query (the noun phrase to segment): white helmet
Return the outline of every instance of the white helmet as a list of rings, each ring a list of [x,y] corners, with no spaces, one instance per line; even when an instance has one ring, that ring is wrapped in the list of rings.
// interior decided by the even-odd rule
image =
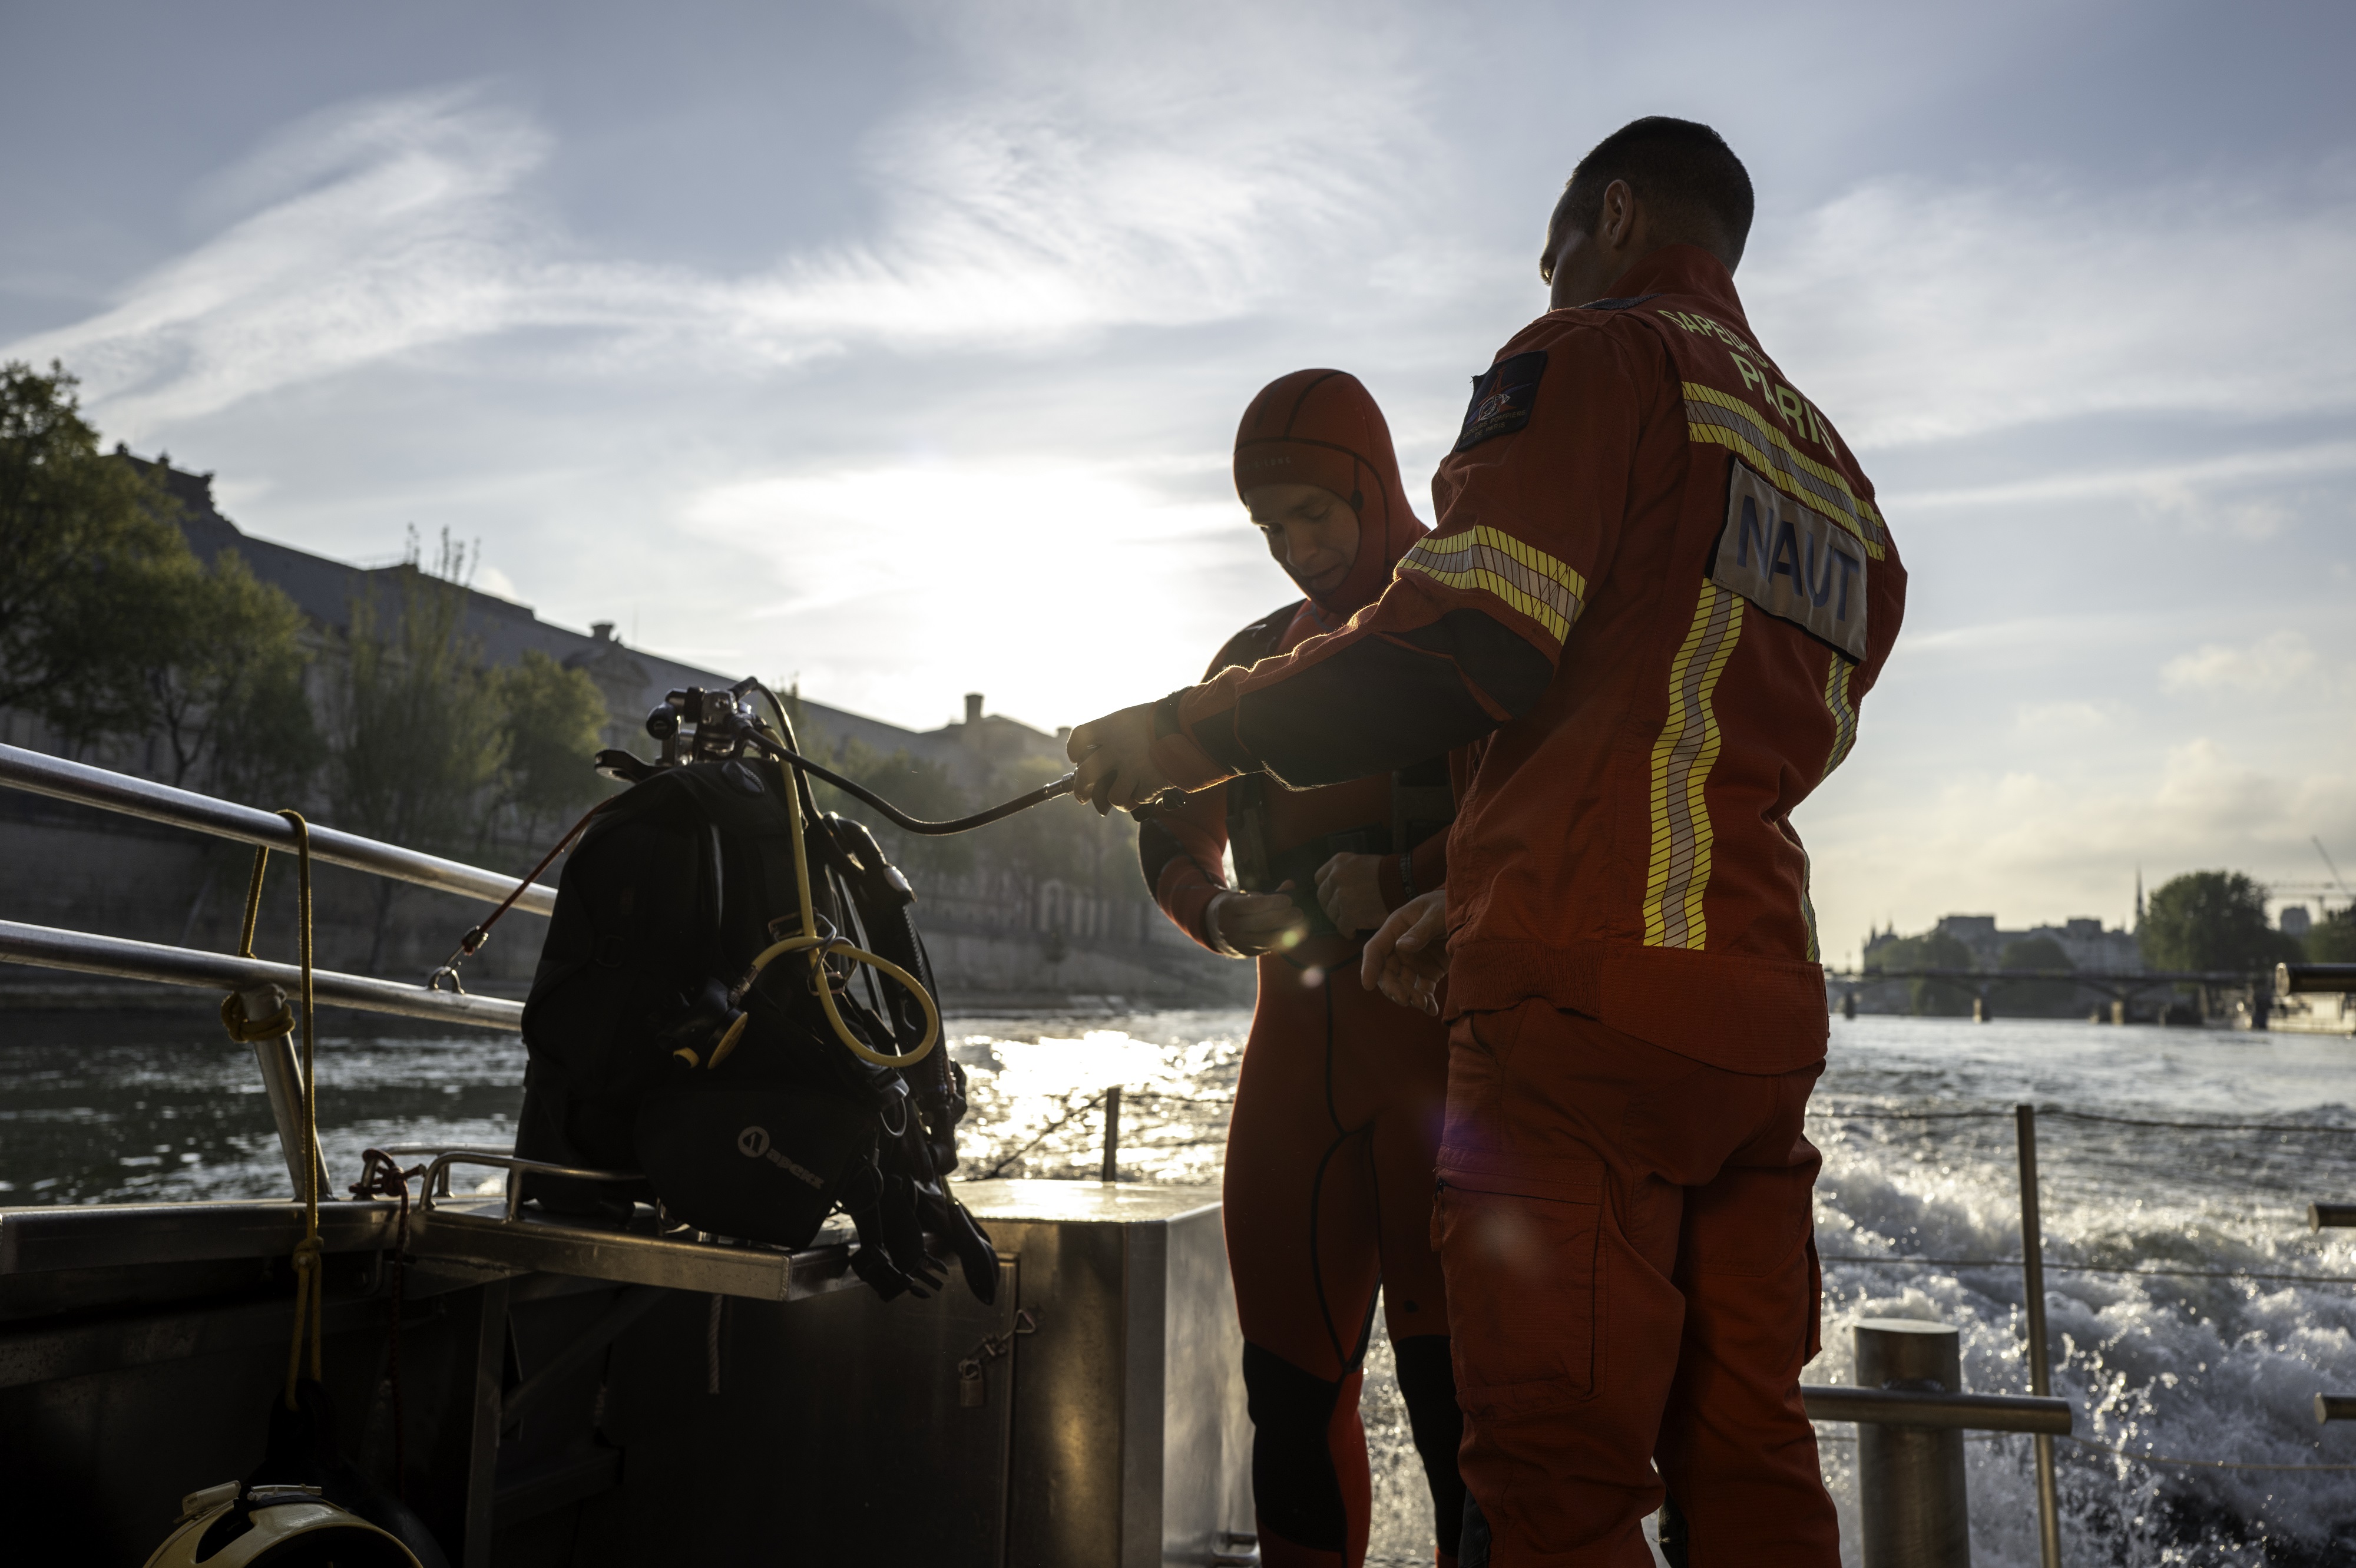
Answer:
[[[146,1568],[288,1568],[315,1564],[340,1568],[421,1568],[417,1559],[398,1539],[325,1499],[317,1487],[258,1486],[249,1489],[231,1480],[186,1496],[175,1530],[148,1560]]]

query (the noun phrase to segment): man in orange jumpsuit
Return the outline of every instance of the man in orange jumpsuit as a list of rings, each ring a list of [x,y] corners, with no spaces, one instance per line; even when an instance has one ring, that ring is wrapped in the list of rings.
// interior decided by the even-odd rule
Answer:
[[[1554,307],[1507,343],[1478,381],[1459,436],[1434,479],[1439,527],[1408,554],[1380,601],[1335,635],[1076,730],[1076,792],[1108,809],[1259,770],[1298,785],[1357,777],[1489,736],[1459,799],[1447,888],[1451,1059],[1437,1208],[1472,1496],[1462,1554],[1465,1563],[1646,1565],[1641,1518],[1674,1493],[1694,1563],[1831,1567],[1838,1543],[1797,1380],[1819,1332],[1810,1195],[1819,1159],[1801,1126],[1827,1035],[1805,856],[1790,815],[1852,746],[1859,708],[1899,631],[1906,579],[1868,479],[1829,421],[1759,346],[1731,281],[1752,212],[1749,177],[1716,133],[1687,122],[1649,118],[1615,132],[1580,162],[1556,209],[1541,265]]]
[[[1402,1392],[1434,1502],[1439,1563],[1452,1568],[1464,1505],[1456,1452],[1462,1434],[1447,1341],[1443,1279],[1430,1236],[1430,1175],[1440,1135],[1449,1053],[1444,1026],[1363,989],[1355,977],[1362,941],[1394,909],[1444,881],[1446,831],[1453,811],[1444,758],[1414,768],[1295,791],[1241,778],[1141,821],[1140,852],[1145,877],[1169,918],[1206,948],[1258,961],[1258,993],[1226,1146],[1225,1225],[1243,1335],[1261,1560],[1271,1568],[1358,1568],[1367,1546],[1371,1494],[1358,1392],[1378,1284]],[[1373,603],[1424,529],[1406,500],[1385,418],[1355,377],[1313,369],[1281,377],[1255,397],[1238,430],[1233,462],[1237,490],[1275,559],[1304,594],[1229,639],[1207,674],[1285,653]],[[1232,846],[1241,888],[1228,888],[1220,866]]]

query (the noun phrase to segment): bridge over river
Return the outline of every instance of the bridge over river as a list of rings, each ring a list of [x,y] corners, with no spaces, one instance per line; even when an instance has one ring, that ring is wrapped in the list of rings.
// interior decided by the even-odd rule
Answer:
[[[2265,1029],[2276,993],[2325,993],[2356,990],[2356,964],[2332,963],[2283,964],[2262,970],[2120,970],[2040,968],[1972,969],[1953,967],[1868,965],[1854,971],[1825,971],[1826,983],[1842,987],[1842,1014],[1855,1017],[1857,992],[1864,986],[1889,981],[1933,980],[1954,984],[1973,993],[1975,1017],[1993,1017],[2005,984],[2025,983],[2065,983],[2104,993],[2111,998],[2113,1021],[2124,1023],[2128,1004],[2140,993],[2190,984],[2202,988],[2203,997],[2215,989],[2247,993],[2252,1027]]]

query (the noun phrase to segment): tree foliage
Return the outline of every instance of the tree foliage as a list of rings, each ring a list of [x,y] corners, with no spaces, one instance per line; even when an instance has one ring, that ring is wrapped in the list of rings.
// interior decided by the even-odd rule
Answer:
[[[609,715],[603,693],[585,671],[569,669],[544,652],[527,649],[519,663],[500,674],[498,693],[506,731],[506,756],[499,781],[499,802],[514,811],[518,827],[528,841],[559,830],[612,788],[592,769],[592,761]]]
[[[915,817],[930,821],[948,820],[974,810],[946,766],[913,756],[905,746],[886,755],[856,736],[838,743],[811,716],[796,683],[775,685],[802,755],[819,760]],[[906,832],[854,797],[821,780],[812,780],[819,810],[855,820],[873,832],[888,859],[916,879],[963,877],[975,868],[974,846],[971,835],[927,835]]]
[[[970,833],[948,836],[916,835],[894,827],[871,808],[835,788],[819,782],[816,794],[822,810],[841,812],[873,830],[886,854],[919,882],[975,876],[1027,903],[1050,881],[1107,899],[1147,896],[1137,865],[1135,823],[1124,814],[1103,819],[1074,800],[1052,800]],[[830,766],[912,815],[936,821],[961,816],[1039,787],[1066,770],[1052,757],[1026,757],[993,769],[980,797],[958,781],[948,768],[899,748],[887,755],[855,737],[836,745],[811,718],[796,688],[786,688],[781,698],[807,755],[828,757]]]
[[[346,654],[329,703],[335,751],[331,788],[340,823],[368,835],[417,848],[452,850],[468,842],[482,797],[499,774],[507,751],[498,676],[484,665],[479,642],[466,631],[465,553],[444,535],[435,565],[425,567],[412,541],[391,606],[382,604],[373,585],[351,602]]]
[[[1999,1015],[2029,1016],[2067,1016],[2075,1010],[2076,986],[2067,980],[2016,980],[2000,983],[1992,1000]],[[2006,944],[1999,954],[1998,967],[2008,970],[2071,970],[2074,967],[2059,943],[2050,937],[2019,939]]]
[[[465,552],[444,533],[436,563],[426,568],[412,537],[391,606],[381,603],[373,584],[351,602],[347,648],[331,689],[329,706],[333,752],[330,789],[338,825],[404,846],[442,853],[464,853],[507,757],[507,740],[498,673],[485,666],[478,640],[466,631]],[[380,878],[377,929],[369,965],[373,971],[381,957],[385,925],[399,884]]]
[[[1921,935],[1901,939],[1878,949],[1872,963],[1887,970],[1930,968],[1966,970],[1976,967],[1971,949],[1947,932],[1934,929]],[[1972,1014],[1976,993],[1968,986],[1954,981],[1918,978],[1908,982],[1911,1011],[1919,1015],[1967,1016]]]
[[[306,679],[307,656],[257,659],[228,693],[213,731],[210,777],[213,793],[264,809],[277,809],[304,800],[328,756],[328,741],[318,722]]]
[[[1099,820],[1093,810],[1068,797],[1046,802],[977,832],[977,851],[1026,898],[1034,897],[1040,885],[1054,880],[1088,889],[1100,858],[1092,841]],[[1037,789],[1064,771],[1053,758],[1033,757],[997,770],[995,793],[1010,796]]]
[[[2356,906],[2326,915],[2314,923],[2303,942],[2304,955],[2309,962],[2356,962]]]
[[[299,796],[323,758],[324,747],[305,689],[303,672],[310,658],[301,640],[304,616],[283,590],[257,580],[236,553],[225,553],[208,569],[188,557],[159,564],[153,575],[163,588],[144,631],[133,639],[147,695],[147,717],[164,740],[175,785],[209,774],[217,788],[232,779],[268,783],[290,798]]]
[[[2272,928],[2266,918],[2265,887],[2243,873],[2221,871],[2190,872],[2168,881],[2150,896],[2137,935],[2144,961],[2153,969],[2252,972],[2270,969],[2278,961],[2304,956],[2298,943]]]
[[[175,505],[150,472],[101,454],[97,431],[80,413],[75,379],[56,363],[45,376],[21,361],[0,365],[0,704],[35,713],[77,748],[105,734],[144,731],[150,703],[136,660],[123,657],[125,637],[138,632],[162,590],[155,575],[188,561],[187,546],[173,521]]]

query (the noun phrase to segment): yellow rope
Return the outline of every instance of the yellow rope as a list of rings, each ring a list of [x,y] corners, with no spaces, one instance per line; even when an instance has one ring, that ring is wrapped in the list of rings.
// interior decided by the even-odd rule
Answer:
[[[255,849],[243,921],[240,957],[252,958],[257,926],[260,897],[269,856],[268,846],[258,844]]]
[[[316,1382],[323,1378],[323,1247],[318,1230],[319,1166],[316,1146],[317,1102],[315,1067],[315,1002],[312,873],[307,823],[298,811],[285,809],[279,813],[294,827],[298,864],[298,950],[301,976],[300,1015],[301,1036],[300,1061],[301,1118],[305,1172],[304,1183],[305,1234],[294,1250],[291,1262],[295,1274],[295,1315],[289,1354],[284,1398],[288,1410],[298,1409],[296,1395],[307,1326],[310,1376]],[[266,852],[257,852],[245,925],[244,956],[250,957]]]
[[[250,1017],[242,993],[231,993],[225,997],[219,1011],[223,1026],[234,1042],[251,1044],[284,1036],[297,1026],[294,1014],[285,1005],[261,1020]],[[241,958],[252,958],[261,897],[269,854],[267,845],[257,845],[252,864],[239,952]]]
[[[922,983],[901,966],[839,939],[817,936],[817,927],[798,779],[782,766],[778,770],[787,791],[801,933],[771,945],[754,959],[751,973],[755,976],[774,960],[794,952],[807,952],[812,984],[838,1039],[859,1059],[877,1066],[904,1069],[925,1058],[939,1040],[940,1022],[937,1006]],[[874,968],[907,988],[916,996],[926,1017],[926,1032],[919,1045],[906,1053],[878,1053],[862,1042],[844,1022],[837,1007],[825,961],[828,952],[839,952],[850,960]],[[714,1065],[734,1043],[732,1038],[713,1057]]]

